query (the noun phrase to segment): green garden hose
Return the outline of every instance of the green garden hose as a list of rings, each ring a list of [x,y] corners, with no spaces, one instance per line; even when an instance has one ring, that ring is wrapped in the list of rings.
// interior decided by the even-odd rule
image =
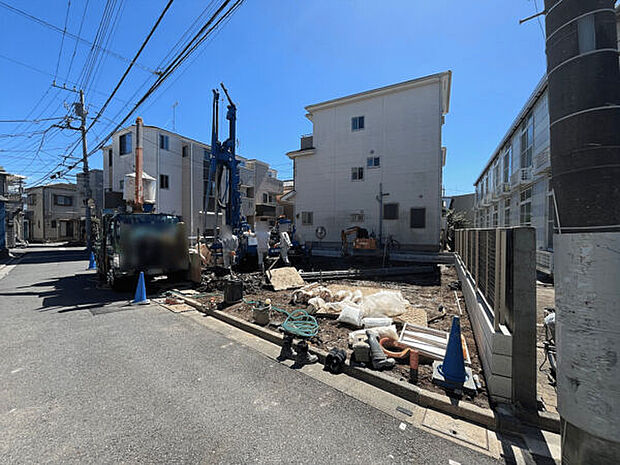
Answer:
[[[302,309],[297,309],[290,312],[271,305],[271,309],[272,309],[286,315],[286,319],[281,325],[283,330],[289,333],[302,338],[310,338],[318,335],[319,325],[315,317],[307,313],[307,311]],[[249,301],[244,300],[244,303],[252,305],[259,302]]]

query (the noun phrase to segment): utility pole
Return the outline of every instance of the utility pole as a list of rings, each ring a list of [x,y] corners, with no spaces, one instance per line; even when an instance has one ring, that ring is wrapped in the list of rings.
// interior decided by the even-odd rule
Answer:
[[[90,184],[86,132],[87,134],[86,121],[87,111],[85,105],[85,99],[83,90],[70,89],[65,86],[58,86],[54,80],[51,86],[72,92],[79,93],[80,98],[80,102],[74,104],[75,113],[80,117],[81,123],[79,128],[73,127],[67,122],[66,126],[58,126],[60,127],[75,130],[79,130],[81,134],[82,142],[84,184],[86,201],[85,204],[85,229],[88,255],[92,249],[91,224],[91,213],[90,202],[92,194]]]
[[[383,192],[382,183],[379,184],[379,185],[379,195],[375,197],[379,204],[379,245],[383,244],[383,239],[382,235],[383,231],[383,198],[391,194]]]
[[[135,193],[133,210],[137,212],[142,212],[143,210],[144,199],[143,182],[143,121],[141,117],[137,117],[136,122],[136,140],[135,163]]]
[[[80,129],[82,140],[83,163],[84,183],[86,200],[85,205],[85,223],[87,246],[87,251],[89,255],[92,249],[91,224],[91,216],[90,201],[92,194],[90,184],[90,180],[88,158],[86,132],[86,117],[87,113],[85,105],[84,93],[81,88],[79,92],[80,98],[80,104],[78,108],[76,108],[78,114],[81,118],[81,122]]]
[[[620,464],[620,320],[620,286],[618,280],[620,268],[620,149],[620,80],[614,0],[545,0],[546,42],[552,181],[556,203],[557,232],[554,236],[556,335],[558,355],[557,385],[558,409],[561,419],[562,464]]]

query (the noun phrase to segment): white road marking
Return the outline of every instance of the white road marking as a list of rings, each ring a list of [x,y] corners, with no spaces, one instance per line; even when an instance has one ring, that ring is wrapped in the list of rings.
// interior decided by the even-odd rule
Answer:
[[[23,370],[23,367],[21,367],[16,369],[15,369],[11,371],[11,374],[15,374]]]
[[[399,428],[401,431],[405,431],[407,426],[406,423],[402,422],[401,422],[399,426]]]

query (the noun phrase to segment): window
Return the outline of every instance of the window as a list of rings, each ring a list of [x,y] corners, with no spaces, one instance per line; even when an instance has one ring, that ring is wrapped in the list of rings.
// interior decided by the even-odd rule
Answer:
[[[262,195],[263,203],[268,203],[268,195],[267,193],[263,193]]]
[[[124,192],[124,180],[120,180],[119,183],[119,189]]]
[[[355,131],[364,129],[364,116],[356,116],[351,119],[351,125],[352,131]]]
[[[73,196],[59,195],[54,194],[53,197],[53,201],[54,205],[63,206],[72,206],[73,204]]]
[[[185,158],[188,156],[189,148],[187,145],[183,145],[182,148],[182,157]]]
[[[526,226],[531,225],[531,209],[532,201],[531,203],[532,188],[524,189],[520,194],[520,225]]]
[[[352,181],[356,181],[363,180],[364,178],[364,168],[362,167],[355,167],[351,169],[351,179]]]
[[[35,204],[36,206],[36,194],[28,194],[27,201],[28,205],[34,206]]]
[[[510,199],[505,199],[504,202],[504,227],[509,227],[511,219],[510,218]]]
[[[383,207],[383,219],[388,220],[397,220],[399,216],[398,214],[399,212],[399,204],[397,203],[386,203]]]
[[[313,223],[313,212],[302,211],[302,225],[312,225]]]
[[[494,184],[494,189],[496,192],[500,190],[500,166],[499,162],[496,162],[496,163],[493,170]]]
[[[160,188],[163,189],[169,189],[169,177],[168,175],[160,174]]]
[[[119,151],[120,155],[122,155],[127,154],[132,152],[132,135],[131,133],[127,133],[122,135],[119,137]]]
[[[496,205],[493,206],[492,221],[492,227],[497,228],[499,219],[498,206]]]
[[[114,150],[110,149],[108,151],[108,166],[111,167],[113,166],[113,151]]]
[[[53,229],[57,228],[56,227],[56,220],[51,220],[50,228],[51,227]]]
[[[533,140],[533,119],[532,115],[529,115],[522,124],[521,129],[521,151],[520,168],[529,168],[532,164]]]
[[[355,212],[357,213],[352,213],[350,216],[350,221],[354,223],[359,223],[364,222],[364,213],[362,212]]]
[[[506,150],[503,157],[503,181],[504,183],[508,183],[510,179],[511,160],[512,148],[509,146]]]
[[[370,168],[375,168],[380,167],[380,157],[368,157],[367,160],[367,167]]]
[[[169,150],[169,137],[168,135],[160,134],[159,137],[159,148],[165,150]]]
[[[425,222],[426,208],[411,208],[410,213],[410,228],[419,228],[417,229],[425,228]]]

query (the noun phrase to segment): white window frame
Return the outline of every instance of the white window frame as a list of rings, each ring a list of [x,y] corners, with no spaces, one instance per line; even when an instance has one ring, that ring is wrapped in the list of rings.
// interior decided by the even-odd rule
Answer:
[[[301,214],[302,221],[302,225],[313,225],[313,212],[311,211],[302,211]]]
[[[364,179],[364,167],[352,167],[351,170],[351,181],[363,181]],[[361,172],[361,177],[360,175]]]
[[[351,118],[351,128],[352,132],[360,131],[365,129],[365,119],[364,115],[359,115],[361,116],[355,116]]]
[[[519,224],[522,226],[531,226],[532,222],[532,187],[528,187],[520,192],[519,213]]]
[[[381,161],[379,156],[375,156],[371,157],[367,157],[367,162],[366,167],[369,169],[373,169],[380,168],[381,166]]]
[[[521,169],[532,167],[534,144],[534,118],[531,112],[525,119],[521,125],[520,138],[521,147],[520,166]]]

